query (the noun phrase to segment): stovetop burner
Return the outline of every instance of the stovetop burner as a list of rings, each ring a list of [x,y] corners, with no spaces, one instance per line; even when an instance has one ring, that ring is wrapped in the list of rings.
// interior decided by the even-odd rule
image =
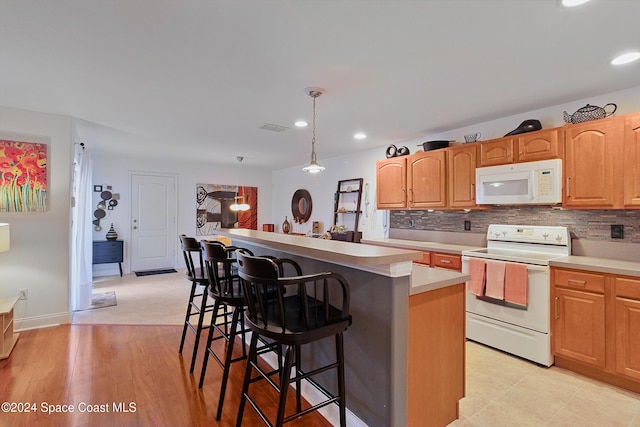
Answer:
[[[548,265],[550,260],[571,254],[571,242],[568,227],[544,226],[502,225],[489,225],[487,233],[487,248],[465,251],[461,255],[466,256],[542,265]]]

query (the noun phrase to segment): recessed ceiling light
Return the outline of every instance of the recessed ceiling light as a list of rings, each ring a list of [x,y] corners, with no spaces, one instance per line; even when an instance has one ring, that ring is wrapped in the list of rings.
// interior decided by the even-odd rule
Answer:
[[[640,52],[631,52],[620,55],[612,60],[610,63],[613,65],[620,65],[629,63],[637,60],[640,59]]]
[[[590,0],[561,0],[561,5],[565,7],[573,7],[581,5],[589,1]]]
[[[359,133],[354,134],[354,138],[360,140],[364,139],[366,138],[366,134],[361,132],[357,132]]]
[[[299,120],[301,121],[297,121],[293,124],[297,127],[304,127],[308,126],[308,123],[305,121]]]

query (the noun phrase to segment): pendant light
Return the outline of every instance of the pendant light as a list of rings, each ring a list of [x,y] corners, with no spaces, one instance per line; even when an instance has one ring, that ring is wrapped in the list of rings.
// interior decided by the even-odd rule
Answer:
[[[311,160],[309,164],[303,168],[303,171],[308,172],[313,174],[318,173],[325,170],[325,168],[317,162],[315,148],[315,139],[316,117],[316,98],[320,96],[323,93],[324,89],[316,87],[309,87],[305,89],[306,94],[313,98],[313,109],[312,132],[312,143]]]
[[[230,206],[230,210],[235,211],[246,211],[250,209],[250,205],[246,203],[244,199],[245,199],[244,196],[237,196],[233,199],[235,199],[234,203]],[[240,200],[242,200],[242,203],[239,203]]]
[[[234,202],[229,208],[230,210],[235,212],[240,211],[246,211],[250,209],[250,205],[246,203],[244,195],[240,196],[239,195],[234,197]],[[243,163],[242,162],[244,158],[243,156],[237,156],[236,158],[239,163]],[[240,187],[238,187],[238,190],[240,190]],[[242,199],[242,203],[238,203],[241,201]]]

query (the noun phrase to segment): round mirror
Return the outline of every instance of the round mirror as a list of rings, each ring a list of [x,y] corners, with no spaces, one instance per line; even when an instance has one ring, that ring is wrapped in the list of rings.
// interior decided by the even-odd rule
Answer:
[[[307,190],[299,189],[294,193],[291,204],[292,214],[294,222],[303,223],[307,221],[310,218],[312,210],[312,202],[310,194]]]

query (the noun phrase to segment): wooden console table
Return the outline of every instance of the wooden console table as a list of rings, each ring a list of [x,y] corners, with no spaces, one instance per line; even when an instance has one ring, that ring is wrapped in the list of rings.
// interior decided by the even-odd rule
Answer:
[[[123,274],[121,262],[123,262],[123,240],[105,240],[103,241],[93,241],[93,264],[118,263],[121,278]]]
[[[0,298],[0,315],[2,319],[2,329],[3,333],[2,338],[2,343],[0,347],[0,359],[7,359],[15,345],[19,337],[19,333],[14,333],[14,307],[18,300],[18,297],[13,297],[9,298]]]

